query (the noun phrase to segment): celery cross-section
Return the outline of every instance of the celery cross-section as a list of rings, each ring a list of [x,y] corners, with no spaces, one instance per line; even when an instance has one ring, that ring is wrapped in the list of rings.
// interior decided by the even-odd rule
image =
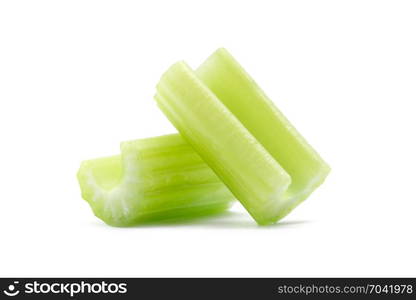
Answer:
[[[121,143],[121,155],[84,161],[77,174],[83,198],[89,203],[95,215],[111,226],[130,226],[143,223],[186,219],[213,214],[225,211],[232,204],[234,197],[194,150],[178,134],[168,135],[125,142]]]

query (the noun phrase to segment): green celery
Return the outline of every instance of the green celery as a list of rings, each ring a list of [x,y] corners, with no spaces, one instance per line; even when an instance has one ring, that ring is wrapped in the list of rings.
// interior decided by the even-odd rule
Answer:
[[[232,56],[224,49],[219,49],[194,72],[183,62],[176,63],[163,75],[157,87],[156,101],[163,112],[183,136],[215,172],[258,223],[262,225],[274,223],[282,218],[307,197],[322,183],[330,171],[329,167],[316,152],[296,130]]]
[[[229,208],[234,198],[211,169],[207,166],[196,152],[177,134],[136,140],[121,143],[121,155],[84,161],[77,174],[83,198],[89,203],[95,215],[111,226],[130,226],[142,223],[192,218],[222,212]]]

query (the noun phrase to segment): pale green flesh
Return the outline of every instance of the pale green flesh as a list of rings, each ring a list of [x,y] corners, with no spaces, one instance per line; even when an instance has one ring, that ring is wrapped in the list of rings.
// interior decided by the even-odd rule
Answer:
[[[262,225],[273,223],[281,219],[306,198],[322,183],[330,171],[329,167],[266,96],[257,85],[225,49],[219,49],[194,73],[183,61],[173,65],[162,77],[157,87],[156,100],[159,106],[173,124],[204,160],[215,172],[258,223]]]
[[[276,215],[280,213],[280,207],[283,196],[291,182],[290,176],[238,120],[184,62],[179,62],[171,67],[162,77],[157,87],[157,93],[155,98],[159,106],[169,119],[182,135],[225,184],[259,224],[273,223],[276,219]]]
[[[121,143],[121,155],[84,161],[81,165],[78,176],[83,198],[89,203],[95,215],[111,226],[130,226],[143,223],[188,219],[222,212],[230,207],[234,198],[211,169],[207,166],[199,156],[179,135],[175,134]]]
[[[280,219],[286,215],[320,185],[329,173],[330,168],[310,145],[306,141],[240,65],[225,49],[221,48],[215,52],[197,69],[196,74],[220,100],[252,134],[287,172],[293,181],[284,196],[280,212],[275,218]]]

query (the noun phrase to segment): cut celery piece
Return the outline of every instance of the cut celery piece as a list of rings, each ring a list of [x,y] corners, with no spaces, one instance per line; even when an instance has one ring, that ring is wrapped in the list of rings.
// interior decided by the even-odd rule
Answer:
[[[262,225],[276,222],[285,216],[295,207],[305,199],[323,182],[330,171],[329,167],[275,106],[232,56],[224,49],[219,49],[194,73],[183,61],[172,66],[162,77],[157,87],[156,101],[162,110],[178,130],[216,173],[257,222]]]
[[[197,75],[208,87],[251,133],[286,171],[290,175],[292,182],[283,199],[280,199],[280,206],[274,218],[278,220],[285,216],[295,207],[312,193],[324,180],[330,171],[329,167],[317,153],[306,141],[291,124],[248,74],[230,54],[226,49],[222,48],[212,54],[196,71]]]
[[[160,108],[182,135],[200,155],[203,159],[215,172],[259,224],[267,224],[275,222],[281,211],[281,202],[291,182],[290,176],[256,139],[183,61],[175,64],[165,72],[157,86],[157,92],[155,98]]]
[[[111,226],[130,226],[142,223],[166,221],[193,218],[222,212],[231,206],[234,197],[226,187],[193,149],[177,134],[125,142],[121,144],[121,155],[84,161],[77,174],[83,197],[90,205],[95,215]]]

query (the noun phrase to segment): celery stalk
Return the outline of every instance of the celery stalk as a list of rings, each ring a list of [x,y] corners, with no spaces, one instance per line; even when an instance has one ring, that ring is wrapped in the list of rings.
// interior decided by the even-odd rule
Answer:
[[[83,198],[89,203],[95,215],[111,226],[128,226],[150,222],[192,218],[222,212],[231,206],[233,196],[201,158],[178,134],[169,135],[126,142],[121,144],[121,155],[84,161],[77,174]]]
[[[273,223],[281,219],[306,198],[322,183],[330,171],[329,167],[269,99],[232,56],[224,49],[219,49],[194,72],[183,61],[173,65],[162,77],[157,87],[155,98],[160,108],[183,136],[228,187],[256,221],[260,225]]]
[[[183,61],[175,64],[164,73],[157,87],[156,101],[161,109],[172,123],[202,158],[214,171],[258,223],[263,224],[273,223],[281,211],[281,202],[291,182],[290,176],[256,139]]]
[[[274,220],[281,219],[306,198],[322,183],[330,171],[329,167],[318,154],[306,141],[260,88],[250,76],[231,55],[227,50],[221,48],[212,54],[196,71],[197,75],[218,98],[251,133],[286,171],[290,175],[292,182],[284,196],[284,199],[280,199],[280,206]]]

